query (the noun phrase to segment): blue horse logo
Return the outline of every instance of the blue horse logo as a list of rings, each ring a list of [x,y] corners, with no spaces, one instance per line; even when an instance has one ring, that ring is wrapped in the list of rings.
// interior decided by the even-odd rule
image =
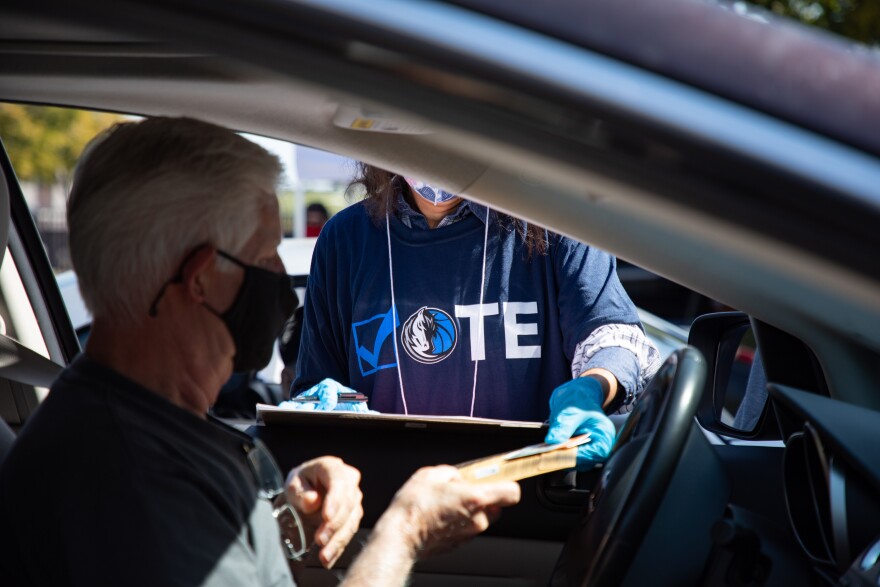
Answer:
[[[401,345],[409,356],[415,361],[425,364],[434,364],[440,362],[451,354],[456,345],[458,336],[457,327],[453,318],[442,310],[435,308],[422,307],[408,318],[401,329],[400,338]]]

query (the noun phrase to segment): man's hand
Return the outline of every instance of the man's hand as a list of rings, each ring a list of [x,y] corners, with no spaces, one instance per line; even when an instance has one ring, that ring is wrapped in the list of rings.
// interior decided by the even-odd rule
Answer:
[[[591,436],[590,442],[580,446],[577,455],[577,469],[586,470],[607,459],[613,446],[616,433],[615,426],[605,414],[602,407],[605,401],[605,394],[599,381],[591,376],[583,376],[567,382],[554,390],[550,400],[550,426],[544,442],[555,444],[562,442],[575,435],[589,432]]]
[[[390,517],[402,523],[401,533],[417,558],[448,550],[482,532],[499,517],[501,508],[517,504],[520,498],[520,489],[518,483],[507,481],[494,483],[474,484],[463,480],[458,470],[452,466],[426,467],[417,471],[397,493],[386,513]]]
[[[363,514],[362,503],[362,494],[359,487],[360,472],[336,457],[320,457],[307,462],[292,470],[288,476],[286,493],[288,501],[299,513],[304,524],[308,543],[315,542],[320,548],[319,559],[326,568],[332,567],[356,532]]]
[[[374,527],[369,542],[350,568],[340,587],[371,587],[377,585],[396,587],[405,585],[412,566],[418,558],[449,549],[483,531],[500,515],[500,508],[516,504],[520,498],[520,488],[514,481],[474,484],[464,481],[456,468],[448,466],[421,468],[398,491],[389,507]]]

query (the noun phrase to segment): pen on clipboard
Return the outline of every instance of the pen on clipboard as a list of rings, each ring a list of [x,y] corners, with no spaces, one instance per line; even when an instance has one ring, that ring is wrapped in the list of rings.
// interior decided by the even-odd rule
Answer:
[[[365,394],[359,393],[340,393],[337,397],[337,402],[342,403],[367,402],[368,398]],[[299,403],[316,403],[320,401],[319,396],[308,396],[304,397],[299,397],[291,398],[291,401]]]

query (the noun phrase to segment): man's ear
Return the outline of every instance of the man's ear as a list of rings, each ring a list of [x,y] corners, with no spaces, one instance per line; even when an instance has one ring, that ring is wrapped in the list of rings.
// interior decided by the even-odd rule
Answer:
[[[213,275],[213,270],[216,260],[216,249],[208,245],[201,245],[190,254],[181,268],[181,280],[185,290],[197,303],[202,303],[205,298],[205,292],[208,288],[211,279]]]

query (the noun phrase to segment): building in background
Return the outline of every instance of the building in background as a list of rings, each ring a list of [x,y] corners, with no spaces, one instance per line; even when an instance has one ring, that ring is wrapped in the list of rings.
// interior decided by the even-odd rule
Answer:
[[[345,196],[347,188],[353,177],[356,170],[354,161],[332,153],[273,139],[251,135],[244,136],[276,154],[282,160],[285,175],[278,193],[285,236],[297,238],[317,235],[308,233],[308,210],[314,203],[323,206],[328,218],[351,203]]]

